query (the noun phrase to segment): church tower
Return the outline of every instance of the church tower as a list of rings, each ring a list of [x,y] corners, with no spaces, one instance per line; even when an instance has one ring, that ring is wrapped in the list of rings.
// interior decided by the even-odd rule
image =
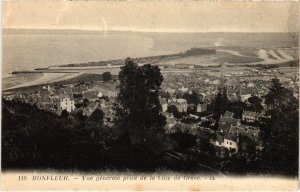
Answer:
[[[221,63],[220,66],[220,84],[219,89],[222,94],[223,92],[224,88],[225,90],[225,86],[224,83],[225,85],[224,72],[224,63]]]

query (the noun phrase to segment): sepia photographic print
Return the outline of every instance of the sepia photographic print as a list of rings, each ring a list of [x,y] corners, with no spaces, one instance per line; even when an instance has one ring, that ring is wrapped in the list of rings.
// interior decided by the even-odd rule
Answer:
[[[298,17],[299,7],[296,1],[62,1],[2,1],[2,77],[1,120],[1,190],[131,190],[230,191],[293,191],[298,189],[299,123],[299,33]]]

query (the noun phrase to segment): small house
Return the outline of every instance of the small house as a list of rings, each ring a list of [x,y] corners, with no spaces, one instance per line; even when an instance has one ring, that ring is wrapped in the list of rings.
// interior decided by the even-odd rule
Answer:
[[[71,112],[75,110],[75,104],[74,100],[72,100],[69,98],[64,98],[60,103],[60,108],[61,110],[65,110],[69,112]]]

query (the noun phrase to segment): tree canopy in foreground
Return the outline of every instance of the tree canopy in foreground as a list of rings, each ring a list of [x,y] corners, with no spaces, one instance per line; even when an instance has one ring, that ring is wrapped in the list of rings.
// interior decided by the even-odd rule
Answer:
[[[132,142],[135,143],[141,143],[146,141],[148,136],[152,134],[158,134],[163,132],[163,127],[166,123],[165,118],[161,113],[162,109],[159,99],[159,93],[160,87],[163,81],[163,78],[158,67],[149,65],[139,66],[129,58],[127,58],[125,64],[121,69],[119,76],[120,85],[119,86],[119,93],[117,97],[116,117],[118,118],[117,125],[123,132],[129,135]]]

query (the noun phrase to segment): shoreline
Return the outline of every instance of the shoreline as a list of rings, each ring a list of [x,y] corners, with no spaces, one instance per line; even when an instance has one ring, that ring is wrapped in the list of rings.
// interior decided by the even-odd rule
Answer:
[[[221,63],[229,67],[259,67],[263,68],[263,66],[278,67],[295,67],[299,68],[299,60],[289,53],[290,49],[285,52],[282,48],[267,49],[259,48],[254,49],[252,48],[240,50],[229,48],[222,46],[213,48],[211,47],[191,48],[185,51],[174,54],[151,56],[136,58],[132,59],[140,65],[150,64],[155,65],[161,68],[162,73],[169,73],[171,72],[178,73],[186,71],[189,72],[189,68],[201,70],[207,68],[216,68],[220,67]],[[124,63],[124,59],[113,59],[104,61],[73,64],[53,65],[43,68],[38,68],[31,70],[13,71],[10,76],[4,77],[2,78],[5,85],[3,91],[6,91],[19,88],[57,82],[73,78],[85,73],[90,74],[101,74],[108,71],[113,75],[117,75]],[[37,74],[42,74],[41,76],[33,78],[31,77],[27,79],[18,79],[18,75]],[[273,58],[269,58],[270,54]],[[262,61],[256,61],[260,59]],[[12,78],[12,84],[10,81]]]

